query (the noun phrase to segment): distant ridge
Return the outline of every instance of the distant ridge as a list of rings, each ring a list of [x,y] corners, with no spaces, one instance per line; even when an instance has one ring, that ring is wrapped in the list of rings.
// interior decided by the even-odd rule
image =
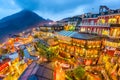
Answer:
[[[54,21],[48,18],[47,19],[46,18],[47,22],[52,22]]]
[[[2,42],[7,38],[9,34],[15,34],[23,31],[27,29],[35,27],[35,25],[39,24],[43,22],[47,22],[47,20],[46,20],[35,13],[31,11],[27,10],[23,10],[19,12],[10,16],[4,18],[0,20],[0,42]]]

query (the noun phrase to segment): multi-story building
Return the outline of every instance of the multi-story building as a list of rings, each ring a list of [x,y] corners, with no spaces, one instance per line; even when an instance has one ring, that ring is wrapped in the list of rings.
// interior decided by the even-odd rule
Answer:
[[[120,23],[120,13],[119,9],[115,10],[110,10],[113,12],[110,13],[109,9],[108,12],[107,12],[100,11],[104,9],[102,8],[108,9],[108,8],[102,6],[101,5],[99,14],[94,14],[88,13],[83,16],[86,16],[82,19],[82,23],[80,25],[80,31],[79,32],[87,33],[100,35],[103,36],[104,35],[109,36],[109,34],[111,31],[115,31],[113,32],[117,34],[116,35],[120,33],[116,31],[119,31],[119,27],[118,27]]]
[[[82,19],[82,15],[78,15],[76,16],[65,18],[59,21],[57,21],[57,24],[61,26],[67,26],[65,25],[70,26],[71,26],[71,25],[76,27],[77,31],[78,29],[78,25],[81,23]]]
[[[102,59],[99,61],[98,62],[102,61],[105,67],[106,72],[107,71],[109,76],[114,80],[118,80],[117,73],[119,73],[118,69],[119,70],[120,69],[119,66],[120,66],[119,64],[120,48],[120,9],[112,10],[105,6],[100,6],[99,13],[99,14],[85,14],[83,20],[82,18],[82,23],[80,24],[80,28],[79,32],[82,33],[92,34],[101,36],[105,36],[103,40],[102,39],[102,44],[104,47],[104,49],[101,49],[102,53],[100,56]],[[95,15],[95,17],[93,16]]]

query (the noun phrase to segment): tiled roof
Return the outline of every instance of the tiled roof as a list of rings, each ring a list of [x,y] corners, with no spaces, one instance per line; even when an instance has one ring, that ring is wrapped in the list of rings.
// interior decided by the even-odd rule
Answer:
[[[34,77],[34,80],[53,80],[53,73],[54,71],[51,63],[48,63],[38,64],[34,62],[32,64],[28,66],[28,67],[23,73],[20,77],[19,80],[33,80]]]

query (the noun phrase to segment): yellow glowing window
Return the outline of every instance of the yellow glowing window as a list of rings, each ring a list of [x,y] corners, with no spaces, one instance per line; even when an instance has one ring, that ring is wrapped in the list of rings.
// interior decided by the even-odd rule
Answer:
[[[100,24],[105,24],[105,19],[99,19],[97,23]]]
[[[116,18],[110,18],[108,21],[109,24],[116,24],[117,20]]]
[[[85,32],[85,28],[81,28],[81,32]]]
[[[108,36],[109,35],[109,31],[107,30],[102,30],[102,35],[104,35]]]

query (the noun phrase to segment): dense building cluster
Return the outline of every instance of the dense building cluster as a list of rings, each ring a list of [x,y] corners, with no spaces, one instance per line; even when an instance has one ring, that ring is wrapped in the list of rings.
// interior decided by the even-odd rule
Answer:
[[[35,79],[36,80],[48,80],[52,79],[57,80],[70,80],[68,79],[75,80],[79,79],[88,80],[119,80],[120,78],[120,11],[119,9],[115,10],[112,10],[105,6],[100,6],[99,12],[98,14],[88,13],[76,16],[63,19],[59,21],[48,23],[50,24],[40,26],[31,30],[28,30],[21,33],[17,35],[17,34],[11,37],[5,42],[0,45],[0,52],[1,56],[0,61],[0,78],[4,78],[4,80],[12,79],[17,80],[17,79],[22,80],[26,79],[31,80]]]

